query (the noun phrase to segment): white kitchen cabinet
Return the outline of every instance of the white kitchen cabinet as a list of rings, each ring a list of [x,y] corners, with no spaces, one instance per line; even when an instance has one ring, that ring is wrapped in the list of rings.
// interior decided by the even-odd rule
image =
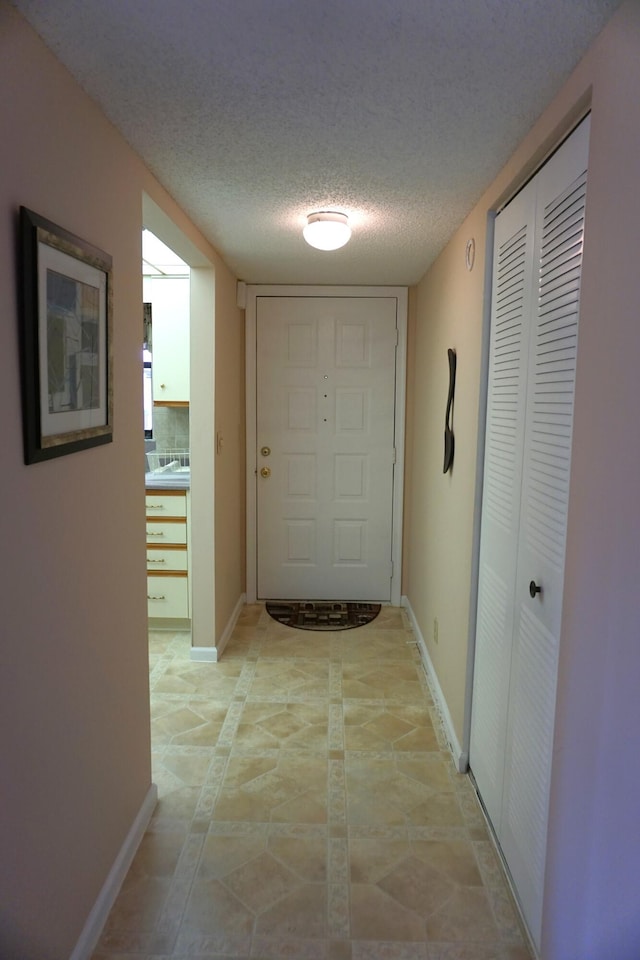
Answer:
[[[155,572],[178,571],[188,571],[188,551],[181,545],[164,546],[150,543],[147,547],[147,570],[150,575]]]
[[[147,489],[146,504],[146,515],[148,519],[153,521],[168,517],[186,517],[186,501],[185,490],[163,491],[158,491]]]
[[[182,405],[189,402],[190,394],[190,342],[189,319],[190,282],[188,277],[169,278],[155,277],[145,277],[144,282],[144,301],[152,303],[152,378],[154,403],[170,405]]]
[[[157,575],[148,575],[147,582],[148,616],[157,619],[187,619],[189,615],[188,580],[186,576],[181,578],[174,574],[167,574],[163,576]]]
[[[188,505],[188,490],[166,490],[146,489],[147,587],[148,613],[149,618],[170,619],[190,619],[190,607]]]
[[[146,524],[147,545],[182,544],[187,545],[187,533],[186,520],[176,517],[170,517],[160,520],[148,516]]]

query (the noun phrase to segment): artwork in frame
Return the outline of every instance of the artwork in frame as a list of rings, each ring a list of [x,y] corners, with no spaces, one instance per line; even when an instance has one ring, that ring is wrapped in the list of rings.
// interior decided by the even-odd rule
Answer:
[[[23,414],[24,460],[28,464],[60,456],[113,441],[112,294],[112,259],[108,254],[26,208],[20,207],[21,294],[20,330]]]

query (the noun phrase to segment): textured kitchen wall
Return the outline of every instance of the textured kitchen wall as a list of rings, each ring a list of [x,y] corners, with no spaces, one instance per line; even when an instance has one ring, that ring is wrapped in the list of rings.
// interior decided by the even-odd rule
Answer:
[[[160,452],[167,449],[189,449],[189,408],[154,406],[153,411],[153,438],[156,443],[156,450]]]

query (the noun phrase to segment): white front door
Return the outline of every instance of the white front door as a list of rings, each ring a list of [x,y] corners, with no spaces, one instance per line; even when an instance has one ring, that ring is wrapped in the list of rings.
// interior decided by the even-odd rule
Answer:
[[[258,296],[256,303],[257,593],[259,598],[385,601],[391,600],[397,298],[393,297]]]

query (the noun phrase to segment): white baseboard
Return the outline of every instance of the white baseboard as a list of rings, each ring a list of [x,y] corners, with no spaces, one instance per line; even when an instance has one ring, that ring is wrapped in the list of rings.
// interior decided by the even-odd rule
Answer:
[[[468,755],[462,749],[457,738],[448,706],[443,693],[425,641],[410,603],[407,597],[403,595],[401,599],[401,606],[406,609],[408,615],[417,640],[418,647],[431,691],[442,721],[444,731],[458,772],[465,773],[468,768]]]
[[[190,660],[197,662],[218,662],[218,647],[192,647],[190,649]]]
[[[232,634],[239,616],[246,602],[246,594],[244,593],[240,595],[240,596],[225,628],[221,636],[217,646],[219,656],[222,654]]]
[[[70,960],[90,960],[105,924],[140,843],[151,818],[157,802],[157,786],[152,783],[138,812],[85,923],[81,934],[71,955]]]
[[[198,662],[217,662],[222,654],[232,633],[242,609],[246,602],[246,594],[243,593],[239,598],[218,643],[215,647],[191,647],[190,660]]]

